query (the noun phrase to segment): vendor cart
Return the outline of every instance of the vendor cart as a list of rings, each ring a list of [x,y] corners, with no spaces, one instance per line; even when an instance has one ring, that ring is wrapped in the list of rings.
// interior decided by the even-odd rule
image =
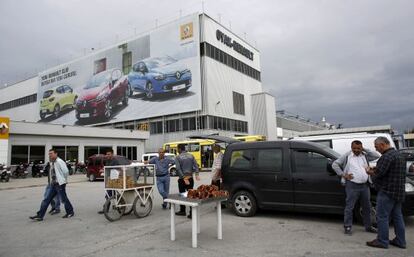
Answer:
[[[111,166],[104,166],[104,178],[106,198],[107,199],[104,206],[104,214],[107,219],[112,222],[120,219],[124,215],[134,212],[136,217],[141,218],[148,216],[152,209],[152,193],[154,189],[155,181],[155,166],[146,164],[136,163],[131,165]]]

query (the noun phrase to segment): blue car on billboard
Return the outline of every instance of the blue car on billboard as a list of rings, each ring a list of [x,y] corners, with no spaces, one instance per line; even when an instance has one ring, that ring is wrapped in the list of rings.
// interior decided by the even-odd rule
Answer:
[[[192,84],[192,75],[190,70],[173,58],[169,56],[157,57],[144,59],[134,64],[131,71],[128,75],[128,79],[131,89],[136,92],[145,93],[147,99],[153,98],[155,94],[172,93],[186,93]]]

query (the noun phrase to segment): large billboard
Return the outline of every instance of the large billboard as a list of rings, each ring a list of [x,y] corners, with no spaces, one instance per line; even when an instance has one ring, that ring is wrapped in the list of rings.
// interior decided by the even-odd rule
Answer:
[[[107,122],[118,122],[199,110],[201,109],[200,49],[199,28],[199,14],[194,14],[160,27],[132,40],[124,42],[71,62],[50,69],[39,74],[38,107],[39,122],[44,122],[69,125],[92,124]]]

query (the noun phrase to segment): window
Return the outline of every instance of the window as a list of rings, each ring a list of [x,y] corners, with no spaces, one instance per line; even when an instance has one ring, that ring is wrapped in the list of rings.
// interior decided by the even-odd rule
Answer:
[[[127,74],[131,71],[132,63],[132,53],[131,51],[123,54],[122,61],[122,68],[123,74]]]
[[[325,146],[326,146],[330,148],[334,148],[332,146],[332,140],[314,140],[316,141],[311,141]]]
[[[191,143],[186,146],[187,150],[187,151],[192,152],[199,152],[200,150],[200,145],[197,143]]]
[[[84,160],[86,160],[91,156],[95,154],[98,154],[99,153],[99,149],[98,146],[85,146],[84,149]]]
[[[137,158],[137,147],[129,146],[118,146],[117,149],[117,155],[123,156],[130,160],[136,160]]]
[[[11,165],[17,165],[15,164],[26,163],[35,162],[37,163],[41,161],[44,162],[45,160],[45,146],[39,146],[21,145],[23,146],[17,145],[12,145],[11,160]]]
[[[323,155],[322,155],[318,153],[305,150],[295,150],[294,152],[295,172],[302,173],[320,173],[327,172],[328,163],[329,159]]]
[[[282,163],[283,165],[282,158],[282,150],[280,149],[260,149],[262,150],[258,150],[257,163],[257,168],[261,170],[282,171]]]
[[[163,121],[160,121],[156,122],[151,122],[150,125],[150,134],[159,134],[163,133],[162,122]]]
[[[99,146],[99,153],[102,154],[106,154],[106,152],[113,149],[112,146]]]
[[[12,145],[11,155],[11,165],[14,165],[22,163],[28,163],[28,147],[27,145],[23,146],[16,146]]]
[[[3,103],[0,104],[0,111],[9,109],[17,107],[23,105],[29,104],[37,101],[37,93],[35,94],[30,95],[20,98],[16,99]]]
[[[39,163],[40,161],[44,163],[45,163],[45,146],[29,146],[29,153],[30,151],[29,158],[29,162]]]
[[[233,105],[234,113],[242,115],[245,115],[245,110],[244,95],[233,91]]]
[[[230,168],[235,169],[239,169],[243,170],[250,169],[253,158],[252,159],[252,154],[250,150],[240,150],[236,151],[233,151],[231,157]]]

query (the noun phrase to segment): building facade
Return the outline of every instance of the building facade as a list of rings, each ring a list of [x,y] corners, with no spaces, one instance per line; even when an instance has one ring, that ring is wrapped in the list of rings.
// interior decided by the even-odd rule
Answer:
[[[205,14],[193,14],[159,27],[150,32],[49,69],[34,77],[7,87],[0,89],[0,116],[6,116],[15,121],[83,127],[87,126],[112,128],[113,133],[122,133],[117,129],[149,132],[149,137],[145,144],[145,152],[156,151],[164,142],[184,140],[190,135],[215,133],[226,136],[253,134],[263,134],[270,140],[277,138],[274,97],[263,91],[261,80],[260,53],[257,49]],[[111,95],[116,88],[121,92],[118,97]],[[59,100],[59,94],[67,96],[66,100]],[[105,117],[98,119],[99,114]]]

